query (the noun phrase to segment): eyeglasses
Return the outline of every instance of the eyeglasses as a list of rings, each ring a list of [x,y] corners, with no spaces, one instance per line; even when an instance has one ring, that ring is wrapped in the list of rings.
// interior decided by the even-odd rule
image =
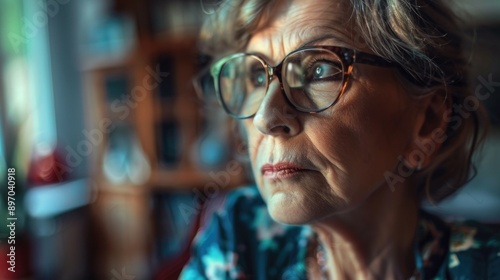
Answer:
[[[274,75],[279,79],[281,92],[285,94],[286,98],[291,105],[300,112],[313,113],[325,110],[335,104],[346,88],[354,63],[360,63],[383,67],[390,67],[394,64],[378,56],[343,47],[331,46],[315,46],[302,48],[289,53],[277,66],[271,66],[262,58],[256,54],[246,53],[238,53],[222,58],[213,64],[210,70],[214,83],[216,94],[225,111],[234,118],[242,119],[254,116],[263,100]]]

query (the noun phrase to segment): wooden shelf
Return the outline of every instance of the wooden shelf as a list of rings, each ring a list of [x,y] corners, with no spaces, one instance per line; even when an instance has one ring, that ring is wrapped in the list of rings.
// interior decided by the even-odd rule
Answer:
[[[149,184],[151,186],[154,188],[160,188],[181,189],[189,187],[198,186],[202,185],[208,181],[209,177],[205,174],[195,169],[180,168],[182,169],[175,169],[171,170],[165,169],[157,169],[152,172]]]
[[[168,33],[160,34],[152,38],[146,40],[142,42],[142,48],[151,56],[159,55],[163,54],[174,53],[181,56],[189,56],[197,53],[197,45],[198,41],[197,36],[198,32],[187,32],[183,34],[173,33]]]
[[[127,183],[116,185],[103,180],[99,182],[99,186],[93,190],[99,192],[95,195],[99,196],[100,194],[113,195],[111,194],[122,195],[147,195],[148,191],[147,187],[143,185],[136,185],[131,183]]]
[[[225,172],[221,171],[205,172],[200,170],[183,168],[178,170],[172,170],[158,169],[152,172],[149,182],[151,189],[156,190],[188,190],[202,188],[215,185],[222,190],[223,189],[231,189],[239,185],[246,183],[246,181],[243,176],[239,175],[233,176],[226,172],[230,180],[226,183],[225,178],[220,178],[219,172]]]

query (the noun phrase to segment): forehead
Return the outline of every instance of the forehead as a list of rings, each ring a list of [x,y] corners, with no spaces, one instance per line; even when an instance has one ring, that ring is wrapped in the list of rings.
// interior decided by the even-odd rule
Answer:
[[[278,60],[283,57],[288,53],[304,45],[314,44],[310,42],[334,44],[340,46],[351,47],[362,50],[362,46],[357,46],[355,38],[355,27],[351,19],[351,7],[348,0],[317,0],[313,1],[303,0],[292,0],[274,10],[270,15],[264,26],[250,38],[246,51],[260,53],[270,58]]]

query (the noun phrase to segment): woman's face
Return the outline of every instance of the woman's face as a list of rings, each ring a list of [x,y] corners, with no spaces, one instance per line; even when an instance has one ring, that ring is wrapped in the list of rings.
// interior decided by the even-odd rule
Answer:
[[[274,78],[258,111],[254,117],[243,121],[248,137],[249,154],[256,182],[273,218],[284,223],[299,224],[306,223],[338,213],[344,213],[357,208],[370,199],[375,199],[374,193],[388,187],[385,181],[384,173],[395,169],[399,161],[397,157],[407,151],[414,135],[415,104],[399,85],[393,69],[355,63],[346,91],[335,105],[322,112],[313,114],[299,112],[290,105],[279,89],[279,80]],[[368,47],[358,39],[355,26],[346,20],[351,14],[345,2],[326,0],[296,0],[274,12],[274,20],[251,38],[246,51],[260,53],[272,65],[279,63],[287,54],[308,42],[312,45],[332,45],[348,47],[371,53]]]

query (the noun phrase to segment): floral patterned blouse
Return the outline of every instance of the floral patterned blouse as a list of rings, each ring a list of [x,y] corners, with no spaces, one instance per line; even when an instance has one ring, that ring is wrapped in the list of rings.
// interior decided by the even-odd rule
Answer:
[[[223,206],[216,210],[211,221],[204,230],[199,233],[195,239],[191,259],[180,274],[180,279],[192,280],[205,279],[215,280],[222,279],[283,279],[292,280],[307,279],[306,263],[308,243],[316,236],[309,226],[291,226],[278,223],[271,219],[264,203],[255,187],[243,187],[229,194]],[[435,216],[421,212],[420,220],[415,248],[416,265],[420,273],[421,279],[500,279],[500,231],[498,226],[486,226],[478,223],[468,222],[457,224],[447,224]]]

